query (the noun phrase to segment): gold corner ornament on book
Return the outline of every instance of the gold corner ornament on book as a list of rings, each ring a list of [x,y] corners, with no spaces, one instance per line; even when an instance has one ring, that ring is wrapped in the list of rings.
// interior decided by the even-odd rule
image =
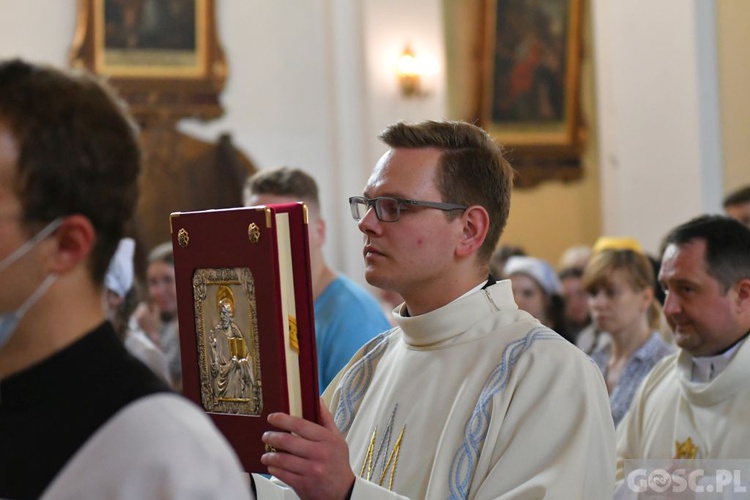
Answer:
[[[698,453],[699,449],[692,441],[689,436],[684,442],[675,441],[676,451],[674,459],[695,459]]]
[[[255,223],[251,223],[248,227],[248,239],[253,243],[258,243],[260,239],[260,230],[259,226]]]
[[[188,231],[184,228],[181,228],[178,232],[178,243],[180,247],[185,248],[189,245],[189,235]]]

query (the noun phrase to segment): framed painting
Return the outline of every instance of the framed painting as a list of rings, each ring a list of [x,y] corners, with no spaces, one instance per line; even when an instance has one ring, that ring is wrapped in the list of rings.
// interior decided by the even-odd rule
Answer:
[[[534,167],[534,175],[568,179],[580,176],[580,156],[582,145],[582,126],[580,100],[582,0],[484,0],[482,66],[478,116],[482,125],[498,142],[508,147],[519,166],[522,178],[524,166]],[[578,170],[569,168],[578,162]]]
[[[94,7],[95,68],[97,72],[117,76],[199,77],[205,73],[206,29],[206,0],[167,0],[163,1],[95,0]]]
[[[97,74],[107,75],[130,105],[135,116],[146,114],[155,109],[208,119],[221,115],[217,96],[224,85],[227,71],[225,57],[217,39],[215,13],[215,0],[79,0],[78,22],[70,59],[73,66],[86,68]]]

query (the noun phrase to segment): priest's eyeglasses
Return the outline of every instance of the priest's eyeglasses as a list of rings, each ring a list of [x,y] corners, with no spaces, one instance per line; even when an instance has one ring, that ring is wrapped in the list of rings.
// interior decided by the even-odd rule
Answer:
[[[354,196],[349,198],[351,213],[354,220],[359,221],[363,218],[371,207],[375,207],[375,213],[378,219],[383,222],[398,222],[402,210],[407,210],[411,207],[421,207],[432,208],[444,211],[461,210],[467,210],[467,206],[457,204],[396,198],[392,197],[377,197],[372,199],[361,196]]]

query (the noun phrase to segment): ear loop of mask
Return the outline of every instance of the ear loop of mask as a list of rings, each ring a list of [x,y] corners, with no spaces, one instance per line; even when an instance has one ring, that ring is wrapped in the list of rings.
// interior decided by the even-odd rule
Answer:
[[[22,304],[17,310],[10,312],[0,314],[0,350],[7,343],[14,333],[22,318],[26,313],[41,297],[49,288],[57,278],[56,273],[51,273],[45,279],[37,288]],[[57,218],[9,255],[0,262],[0,271],[4,270],[15,262],[29,251],[34,246],[47,237],[62,224],[62,218]]]
[[[16,311],[0,314],[0,350],[8,342],[15,332],[21,320],[29,309],[35,304],[54,282],[57,278],[57,274],[51,273],[42,283],[24,302]]]
[[[0,271],[2,271],[11,265],[41,241],[46,238],[56,230],[62,224],[63,218],[59,216],[58,218],[49,223],[48,225],[19,247],[0,262]]]
[[[36,290],[24,302],[16,311],[16,314],[19,320],[24,316],[28,309],[32,307],[47,290],[57,278],[57,274],[53,273],[48,276]]]

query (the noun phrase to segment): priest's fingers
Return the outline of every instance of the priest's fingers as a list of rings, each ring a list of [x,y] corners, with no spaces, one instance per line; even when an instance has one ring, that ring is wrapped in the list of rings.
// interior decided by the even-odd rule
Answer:
[[[330,431],[337,435],[341,435],[339,431],[335,424],[333,417],[325,404],[321,398],[319,401],[320,405],[320,409],[321,425]]]
[[[308,421],[302,418],[289,415],[285,413],[273,413],[268,416],[268,422],[278,429],[296,434],[306,439],[313,441],[319,441],[324,440],[326,436],[330,431],[324,427],[313,422]]]
[[[306,459],[315,457],[315,447],[321,442],[317,441],[311,441],[305,438],[289,432],[266,431],[262,437],[262,441],[266,446],[266,450],[282,452],[301,457]]]
[[[298,456],[280,449],[262,455],[261,462],[268,467],[269,474],[274,476],[288,484],[288,480],[295,480],[289,478],[288,475],[297,476],[301,476],[312,473],[311,466],[311,461],[306,458]]]
[[[311,461],[344,465],[348,467],[348,444],[338,432],[331,432],[320,426],[320,432],[316,433],[314,440],[292,432],[268,431],[263,434],[262,439],[267,448],[274,451],[285,452]]]
[[[326,409],[320,418],[324,426],[295,417],[280,413],[269,415],[268,422],[281,430],[265,432],[262,438],[263,442],[274,450],[261,456],[262,463],[268,467],[269,472],[293,488],[302,499],[326,498],[344,498],[354,481],[354,474],[349,463],[349,452],[347,443],[335,427],[331,416]]]
[[[299,497],[303,499],[321,499],[344,498],[354,482],[354,475],[348,463],[348,452],[338,456],[334,454],[322,453],[323,458],[317,457],[309,459],[279,450],[274,452],[264,454],[261,459],[262,463],[267,466],[268,472],[293,488]],[[318,447],[328,447],[330,443],[326,443]]]

